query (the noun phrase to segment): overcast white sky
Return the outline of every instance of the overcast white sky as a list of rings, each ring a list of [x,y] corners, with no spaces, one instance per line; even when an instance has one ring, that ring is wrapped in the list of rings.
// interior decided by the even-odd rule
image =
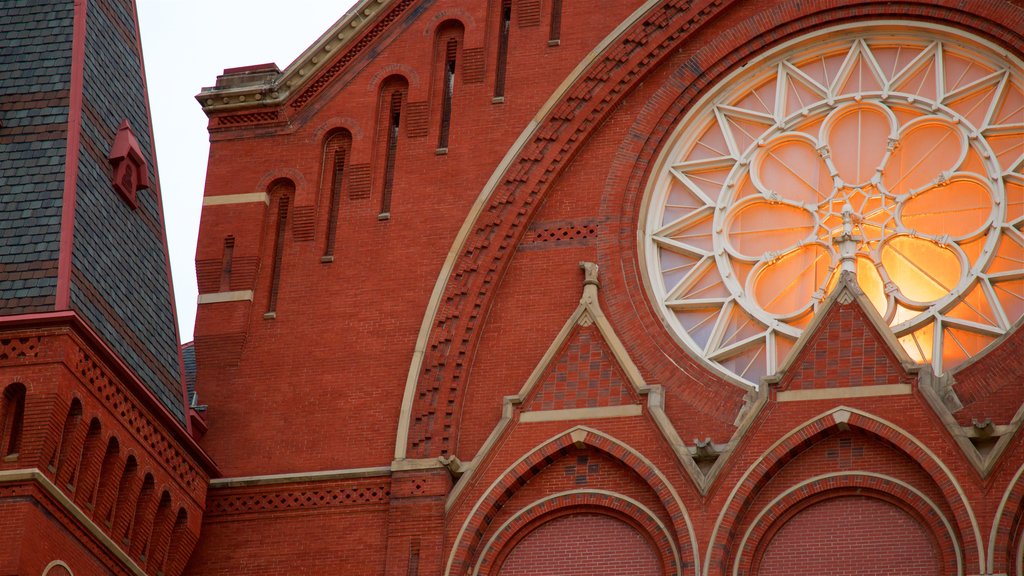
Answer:
[[[211,86],[222,69],[275,61],[282,70],[289,64],[346,12],[355,0],[149,0],[137,0],[163,201],[181,340],[186,343],[192,339],[197,297],[194,261],[199,218],[209,149],[206,117],[194,97],[203,86]]]

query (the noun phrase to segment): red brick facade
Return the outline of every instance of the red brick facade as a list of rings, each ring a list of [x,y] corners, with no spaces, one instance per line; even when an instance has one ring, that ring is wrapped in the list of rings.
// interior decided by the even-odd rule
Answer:
[[[755,389],[728,380],[684,348],[659,315],[645,280],[638,233],[651,174],[676,125],[710,88],[767,49],[816,30],[871,21],[927,23],[983,39],[1019,59],[1024,53],[1024,5],[1006,0],[852,1],[722,0],[585,3],[550,0],[369,0],[361,2],[285,71],[266,65],[229,70],[197,97],[210,118],[211,152],[197,255],[200,302],[195,334],[195,388],[204,411],[191,414],[197,448],[179,425],[117,389],[134,390],[130,371],[74,322],[34,330],[30,319],[2,338],[0,376],[25,388],[21,453],[0,465],[0,545],[20,550],[0,574],[39,574],[54,559],[73,574],[133,573],[121,555],[148,574],[378,574],[395,576],[493,574],[896,574],[1022,575],[1024,568],[1024,342],[1019,321],[994,348],[942,378],[911,360],[851,276],[844,274],[778,372]],[[57,537],[43,514],[85,532]],[[22,389],[11,389],[2,414],[12,414]]]

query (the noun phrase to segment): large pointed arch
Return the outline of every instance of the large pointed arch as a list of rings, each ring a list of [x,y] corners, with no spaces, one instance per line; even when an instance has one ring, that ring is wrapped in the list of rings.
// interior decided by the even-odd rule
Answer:
[[[685,545],[678,552],[682,566],[693,566],[692,574],[700,574],[698,546],[692,521],[679,494],[663,472],[633,447],[599,430],[582,425],[570,428],[539,444],[507,467],[477,498],[454,539],[447,560],[445,574],[463,574],[479,554],[489,520],[504,501],[503,495],[510,495],[524,482],[538,473],[556,456],[574,446],[586,446],[614,459],[646,480],[650,489],[655,493],[673,522],[672,526],[680,543]]]
[[[735,2],[717,0],[694,5],[652,0],[640,7],[591,52],[549,99],[511,147],[482,190],[458,234],[440,272],[423,319],[408,372],[396,439],[396,460],[451,454],[452,436],[438,431],[457,428],[456,417],[461,400],[461,387],[450,385],[466,372],[479,331],[473,329],[492,304],[494,290],[530,220],[554,180],[594,130],[628,91],[687,39],[702,22]],[[761,12],[702,50],[671,77],[667,89],[676,95],[661,102],[650,129],[630,144],[641,154],[619,154],[619,172],[613,166],[612,179],[641,179],[653,150],[658,147],[656,130],[668,131],[674,123],[672,109],[678,114],[709,84],[749,56],[779,38],[815,28],[837,19],[892,16],[937,20],[972,28],[1024,51],[1024,40],[1005,26],[1010,8],[1001,9],[981,0],[972,0],[968,6],[949,0],[930,1],[912,0],[896,5],[882,5],[860,0],[810,13],[795,1]]]
[[[739,538],[737,531],[747,508],[762,486],[768,482],[779,468],[825,437],[838,431],[853,429],[886,442],[919,464],[940,490],[954,514],[955,530],[963,548],[965,567],[977,563],[979,573],[985,574],[986,559],[979,525],[971,503],[956,477],[945,462],[925,444],[908,432],[895,424],[862,410],[845,406],[838,406],[799,425],[783,436],[751,463],[739,478],[725,501],[715,522],[704,562],[704,576],[711,575],[710,566],[720,566]]]

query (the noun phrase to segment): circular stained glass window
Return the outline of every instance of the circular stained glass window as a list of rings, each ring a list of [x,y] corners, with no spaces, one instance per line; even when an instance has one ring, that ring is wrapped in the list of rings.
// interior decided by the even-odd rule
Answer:
[[[1020,60],[991,44],[943,27],[911,23],[873,22],[833,29],[802,38],[756,59],[715,87],[681,122],[657,163],[647,191],[641,243],[650,288],[669,326],[692,352],[729,376],[754,385],[779,367],[844,269],[855,272],[859,285],[911,357],[941,374],[971,359],[1020,323],[1024,310],[1024,76]]]

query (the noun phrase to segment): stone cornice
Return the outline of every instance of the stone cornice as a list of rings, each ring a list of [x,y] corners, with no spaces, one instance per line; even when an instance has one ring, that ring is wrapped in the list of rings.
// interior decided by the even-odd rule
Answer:
[[[252,120],[256,122],[281,119],[276,115],[272,118],[264,117],[266,108],[281,106],[290,101],[292,106],[301,107],[316,94],[356,56],[381,34],[386,27],[412,4],[415,0],[360,0],[290,65],[282,71],[273,65],[256,66],[226,70],[213,87],[204,87],[196,97],[209,117],[224,112],[238,112],[246,109],[256,114],[264,111],[260,118]],[[388,9],[392,12],[386,18],[377,18]]]

